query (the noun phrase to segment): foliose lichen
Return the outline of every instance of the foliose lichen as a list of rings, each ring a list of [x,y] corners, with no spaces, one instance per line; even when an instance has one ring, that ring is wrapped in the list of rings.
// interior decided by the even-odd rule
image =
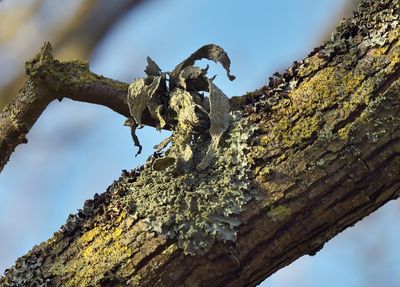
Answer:
[[[41,269],[43,258],[37,258],[33,255],[31,256],[25,256],[18,259],[14,268],[5,270],[5,276],[0,279],[4,279],[2,286],[5,287],[19,287],[30,286],[45,287],[50,286],[50,278],[44,278]]]
[[[246,158],[246,153],[249,147],[248,140],[255,130],[255,126],[248,123],[247,119],[242,117],[239,113],[233,113],[233,121],[224,141],[221,145],[220,149],[216,150],[215,156],[207,169],[190,172],[175,176],[171,176],[172,167],[157,172],[151,165],[146,165],[135,182],[131,184],[131,193],[125,196],[124,203],[131,215],[143,219],[148,225],[148,229],[170,238],[176,238],[179,246],[188,254],[202,254],[207,251],[216,239],[224,241],[235,241],[237,234],[236,227],[240,224],[238,216],[250,200],[256,198],[255,190],[251,192],[249,174],[250,166]],[[211,140],[211,139],[194,146],[194,157],[204,154]],[[198,157],[197,162],[202,160]]]

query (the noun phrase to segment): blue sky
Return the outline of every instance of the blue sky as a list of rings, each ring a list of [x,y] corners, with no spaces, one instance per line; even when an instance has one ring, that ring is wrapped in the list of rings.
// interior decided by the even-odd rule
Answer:
[[[235,81],[229,82],[221,68],[210,62],[210,74],[217,74],[216,84],[229,96],[238,95],[254,90],[264,84],[270,75],[287,67],[294,61],[305,57],[327,32],[347,0],[284,0],[280,1],[260,0],[228,0],[212,1],[175,0],[167,1],[156,0],[126,14],[91,56],[91,69],[97,73],[127,82],[144,75],[143,71],[146,65],[146,56],[151,56],[163,70],[168,71],[202,45],[215,42],[227,51],[232,61],[231,73],[238,77]],[[152,147],[167,135],[146,127],[138,133],[144,148],[142,155],[134,158],[136,151],[122,117],[103,107],[64,100],[51,104],[28,135],[29,145],[19,146],[0,176],[0,202],[4,203],[0,211],[0,233],[2,237],[0,248],[0,271],[11,265],[15,259],[28,251],[33,245],[45,240],[63,224],[69,214],[82,207],[84,200],[104,191],[120,174],[121,169],[130,169],[142,163],[152,151]],[[400,233],[400,228],[392,225],[391,219],[400,214],[399,202],[394,202],[328,243],[324,249],[314,257],[304,257],[274,275],[260,286],[377,286],[374,280],[386,280],[384,286],[399,286],[400,268],[398,259],[400,254],[396,241]],[[371,248],[377,248],[384,245],[374,256],[368,256]]]

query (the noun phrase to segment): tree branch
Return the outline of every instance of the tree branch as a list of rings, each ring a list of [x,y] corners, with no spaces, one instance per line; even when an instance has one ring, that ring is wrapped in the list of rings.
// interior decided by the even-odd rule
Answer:
[[[80,6],[76,11],[61,28],[51,32],[49,38],[53,44],[57,57],[63,59],[85,59],[89,58],[91,52],[94,48],[104,37],[122,15],[133,9],[140,6],[143,2],[142,0],[119,0],[111,2],[103,0],[99,1],[88,0],[90,1],[83,1]],[[24,81],[23,69],[12,81],[0,88],[0,110],[10,101]],[[26,57],[32,54],[31,47],[29,47],[19,56]],[[42,3],[36,3],[36,9],[40,8]],[[6,25],[15,26],[11,22]],[[33,8],[32,12],[36,11]]]
[[[232,106],[239,111],[241,117],[235,117],[220,152],[216,154],[212,167],[204,171],[188,172],[180,176],[153,170],[151,159],[144,167],[128,172],[112,184],[105,193],[85,202],[83,209],[71,216],[59,232],[18,260],[0,281],[5,286],[18,286],[34,282],[51,286],[255,286],[268,276],[305,254],[313,255],[331,238],[400,194],[400,99],[400,49],[399,0],[385,1],[363,1],[355,16],[341,24],[331,40],[315,50],[304,60],[296,63],[282,75],[272,77],[268,86],[248,95],[232,99]],[[45,79],[50,91],[61,91],[62,87],[56,85],[50,77]],[[194,148],[200,152],[205,149],[200,142]],[[41,95],[39,88],[28,88]],[[60,83],[71,85],[68,79]],[[80,91],[78,84],[73,91]],[[42,96],[48,97],[47,89]],[[30,80],[36,76],[30,73]]]
[[[35,56],[32,60],[26,63],[26,68],[27,80],[19,94],[8,104],[0,115],[0,171],[3,169],[11,154],[20,143],[27,143],[26,135],[50,102],[56,99],[60,100],[65,97],[77,101],[103,105],[126,117],[130,115],[126,100],[128,88],[128,84],[113,80],[107,78],[89,71],[88,63],[83,63],[79,61],[65,62],[61,62],[54,60],[51,51],[51,47],[49,43],[45,43],[39,54]],[[147,111],[143,116],[143,123],[149,126],[157,126]]]

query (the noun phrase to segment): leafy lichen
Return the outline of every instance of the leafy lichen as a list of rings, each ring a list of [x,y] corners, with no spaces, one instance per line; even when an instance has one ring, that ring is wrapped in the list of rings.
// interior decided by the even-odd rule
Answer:
[[[247,120],[235,113],[233,122],[223,145],[216,151],[214,160],[209,168],[192,173],[186,173],[174,177],[169,175],[171,168],[161,171],[155,171],[150,165],[143,170],[137,180],[131,187],[131,193],[125,197],[125,204],[129,209],[130,213],[136,217],[143,218],[149,229],[170,238],[176,238],[180,247],[187,253],[194,254],[200,254],[208,250],[215,239],[226,241],[236,239],[236,228],[240,223],[237,217],[249,200],[255,198],[255,194],[250,191],[248,174],[250,166],[246,158],[246,154],[248,147],[247,141],[254,131],[254,126],[250,126]],[[194,156],[200,156],[207,149],[208,143],[195,145]]]

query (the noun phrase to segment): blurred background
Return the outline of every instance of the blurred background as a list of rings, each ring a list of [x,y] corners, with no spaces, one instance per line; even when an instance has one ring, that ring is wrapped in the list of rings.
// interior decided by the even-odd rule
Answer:
[[[233,0],[172,0],[168,1],[154,0],[68,0],[1,0],[0,5],[0,108],[4,107],[23,85],[24,62],[37,53],[45,40],[51,41],[58,59],[90,59],[91,71],[126,82],[143,76],[147,56],[151,56],[164,71],[168,71],[202,45],[209,43],[221,45],[228,53],[232,61],[232,73],[238,77],[234,82],[229,82],[221,68],[211,63],[210,75],[217,74],[216,84],[230,97],[260,88],[275,71],[282,71],[294,61],[302,59],[317,45],[327,38],[342,17],[348,17],[356,6],[355,0],[249,0],[245,1]],[[124,118],[102,106],[73,102],[66,99],[61,102],[52,102],[28,135],[29,144],[19,146],[0,175],[0,274],[35,245],[49,238],[65,221],[67,216],[83,206],[83,200],[93,197],[94,193],[102,193],[120,174],[122,169],[130,169],[139,165],[152,153],[152,146],[168,135],[147,127],[138,132],[144,149],[141,156],[136,157],[129,129],[123,126]],[[275,274],[260,285],[266,287],[295,286],[363,286],[400,286],[400,249],[396,239],[400,237],[400,227],[396,219],[400,214],[400,202],[396,201],[388,204],[370,216],[333,239],[315,257],[305,256]]]

